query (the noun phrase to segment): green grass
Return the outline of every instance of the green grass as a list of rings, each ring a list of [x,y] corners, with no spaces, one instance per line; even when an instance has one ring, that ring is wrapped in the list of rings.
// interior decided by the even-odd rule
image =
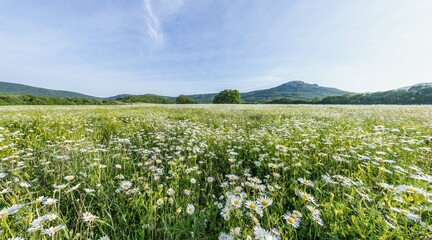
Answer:
[[[234,239],[263,239],[266,233],[279,239],[417,239],[430,236],[432,219],[431,206],[432,108],[427,106],[288,106],[237,105],[134,105],[130,106],[50,106],[0,107],[0,239],[22,237],[26,239],[100,239],[104,236],[114,239],[216,239],[226,233],[226,237],[238,227],[240,232]],[[263,209],[256,200],[268,198],[272,204]],[[188,204],[196,208],[192,214],[187,213]],[[258,210],[252,210],[245,205],[253,202]],[[47,197],[58,200],[50,205]],[[288,215],[297,210],[302,216]],[[309,208],[317,209],[315,218]],[[308,180],[309,184],[300,182],[300,178]],[[299,226],[295,228],[286,219]]]

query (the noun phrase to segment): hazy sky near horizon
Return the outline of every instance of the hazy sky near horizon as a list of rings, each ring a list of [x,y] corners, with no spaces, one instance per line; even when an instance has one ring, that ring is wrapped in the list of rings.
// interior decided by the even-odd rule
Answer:
[[[265,0],[78,0],[68,1],[45,0],[0,0],[0,81],[12,82],[53,89],[69,90],[97,96],[110,96],[123,93],[137,94],[144,93],[171,95],[215,92],[232,87],[243,92],[253,90],[273,87],[292,80],[298,80],[355,92],[368,92],[392,89],[423,82],[432,82],[432,0],[373,0],[355,1],[337,0],[315,1]]]

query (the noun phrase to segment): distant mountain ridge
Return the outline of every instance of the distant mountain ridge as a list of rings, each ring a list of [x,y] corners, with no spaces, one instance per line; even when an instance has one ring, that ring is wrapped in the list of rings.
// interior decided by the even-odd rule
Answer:
[[[397,90],[408,90],[413,87],[424,86],[432,86],[432,82],[427,82],[423,83],[420,83],[404,87],[396,89]]]
[[[242,100],[246,102],[262,102],[274,99],[283,98],[287,98],[307,100],[311,100],[315,98],[323,98],[329,96],[338,96],[350,93],[334,88],[322,87],[315,84],[310,84],[299,81],[291,81],[273,88],[242,93],[241,94]],[[132,101],[138,99],[156,99],[154,94],[135,95],[129,94],[121,94],[106,98],[100,98],[70,91],[54,90],[13,83],[4,82],[0,82],[0,94],[16,94],[42,96],[72,98],[100,99],[103,100],[123,100]],[[208,94],[200,94],[188,95],[198,103],[211,103],[214,97],[218,93],[212,93]],[[176,97],[159,96],[167,99],[174,100]],[[134,97],[132,96],[146,96],[144,97]]]
[[[347,94],[351,92],[340,90],[335,88],[323,87],[316,84],[309,84],[302,81],[291,81],[273,88],[263,90],[259,90],[245,93],[242,94],[242,98],[243,100],[252,102],[257,101],[265,101],[274,99],[279,98],[287,98],[307,100],[311,100],[315,98],[321,98],[329,96],[337,96]]]
[[[432,104],[432,85],[424,84],[417,84],[412,86],[404,88],[381,92],[367,93],[353,94],[349,94],[341,96],[330,96],[323,99],[314,103],[323,104],[348,104],[352,105],[357,104],[369,105],[374,104],[382,104],[405,105],[409,105],[428,104]]]
[[[430,89],[432,89],[432,82],[421,83],[384,92],[366,93],[353,93],[333,88],[320,86],[316,84],[309,84],[302,81],[291,81],[272,88],[241,93],[242,100],[247,103],[287,103],[291,104],[295,103],[342,104],[427,104],[431,101]],[[8,102],[19,102],[33,104],[50,104],[50,102],[57,102],[61,104],[92,104],[94,100],[96,104],[136,103],[174,103],[176,98],[151,94],[134,95],[130,94],[122,94],[106,98],[100,98],[70,91],[54,90],[13,83],[4,82],[0,82],[0,100],[3,99],[4,103],[0,105],[8,104]],[[216,93],[200,94],[188,95],[198,103],[211,103]],[[68,99],[67,101],[44,98],[42,97],[50,97]],[[85,101],[78,99],[85,99]]]
[[[75,98],[84,98],[88,99],[97,98],[95,97],[79,93],[68,91],[58,90],[54,90],[30,86],[21,84],[5,82],[0,82],[0,93],[5,94],[17,94],[26,95],[45,96],[52,97]]]
[[[306,100],[311,100],[317,98],[322,98],[330,96],[336,96],[345,95],[351,92],[340,90],[335,88],[323,87],[316,84],[309,84],[302,81],[291,81],[283,84],[276,87],[271,88],[262,90],[257,90],[249,92],[241,93],[241,97],[243,101],[248,102],[261,102],[281,98],[288,98]],[[207,103],[211,102],[216,93],[209,94],[202,94],[188,95],[197,102],[202,103]]]

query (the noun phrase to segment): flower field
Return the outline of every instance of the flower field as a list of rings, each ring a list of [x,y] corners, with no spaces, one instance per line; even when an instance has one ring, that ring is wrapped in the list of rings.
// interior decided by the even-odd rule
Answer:
[[[321,106],[199,105],[184,106],[172,105],[132,105],[134,106],[6,107],[0,109],[0,239],[419,239],[432,236],[432,106]]]

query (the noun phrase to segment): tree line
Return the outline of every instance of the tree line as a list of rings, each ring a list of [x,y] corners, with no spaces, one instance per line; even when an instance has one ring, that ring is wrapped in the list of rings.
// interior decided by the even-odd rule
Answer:
[[[305,100],[299,99],[281,98],[255,103],[272,104],[349,104],[353,105],[384,104],[397,104],[401,105],[416,104],[432,104],[432,86],[416,86],[406,90],[396,90],[383,92],[354,94],[348,94],[340,96],[329,96],[321,99]],[[133,95],[114,100],[95,99],[80,98],[76,97],[72,98],[50,97],[46,96],[22,95],[0,94],[0,105],[105,105],[128,104],[136,103],[179,104],[192,104],[196,103],[194,99],[186,95],[179,95],[176,100],[160,96],[148,94],[144,95]],[[217,94],[213,100],[213,104],[239,104],[244,103],[241,99],[241,95],[239,91],[234,89],[225,89]]]

